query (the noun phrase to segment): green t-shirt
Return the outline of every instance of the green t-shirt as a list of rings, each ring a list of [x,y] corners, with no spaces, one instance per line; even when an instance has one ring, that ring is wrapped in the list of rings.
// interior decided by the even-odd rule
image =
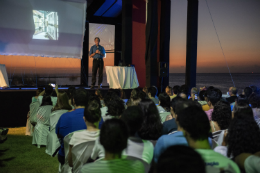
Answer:
[[[126,173],[143,173],[145,172],[143,163],[141,161],[137,160],[118,159],[114,159],[116,160],[99,160],[93,163],[85,164],[81,169],[80,173],[117,173],[121,172]]]
[[[228,158],[210,149],[196,149],[196,150],[201,156],[205,162],[206,166],[209,167],[213,167],[211,166],[218,168],[224,168],[224,170],[225,170],[231,167],[236,173],[240,173],[240,170],[236,163],[231,160]]]

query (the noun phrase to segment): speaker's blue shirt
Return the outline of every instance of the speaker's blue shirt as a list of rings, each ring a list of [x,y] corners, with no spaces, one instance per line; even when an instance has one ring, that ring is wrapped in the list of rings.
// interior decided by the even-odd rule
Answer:
[[[96,52],[96,50],[99,50],[103,55],[103,56],[100,54],[96,54],[92,57],[95,58],[101,58],[102,59],[105,55],[105,50],[103,46],[99,45],[97,49],[97,47],[98,46],[94,45],[90,48],[89,56],[90,55]]]

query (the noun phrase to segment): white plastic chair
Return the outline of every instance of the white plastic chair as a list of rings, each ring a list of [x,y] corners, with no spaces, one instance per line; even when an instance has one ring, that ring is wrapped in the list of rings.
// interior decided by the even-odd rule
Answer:
[[[59,119],[64,113],[68,112],[68,110],[59,110],[52,112],[50,116],[50,129],[47,136],[47,143],[45,152],[51,156],[55,157],[54,156],[54,155],[57,150],[60,146],[60,143],[56,133],[56,125]]]
[[[52,106],[53,105],[48,105],[44,106],[41,106],[38,111],[36,116],[37,120],[37,123],[34,129],[32,144],[36,144],[39,149],[41,145],[46,145],[47,143],[47,135],[49,131],[49,122]]]
[[[136,161],[137,160],[141,162],[143,163],[141,164],[143,164],[145,169],[145,173],[148,173],[150,169],[151,165],[150,167],[150,164],[149,164],[143,160],[139,158],[130,156],[126,156],[128,157],[125,159],[129,160],[133,160]]]
[[[30,104],[30,115],[29,119],[31,124],[36,124],[37,120],[37,117],[36,117],[38,109],[39,109],[40,105],[38,101],[36,102],[34,102]]]
[[[83,165],[87,162],[90,157],[93,150],[94,144],[95,146],[95,141],[89,141],[87,142],[81,143],[75,146],[73,146],[72,151],[72,155],[73,167],[72,172],[74,173],[79,173]]]
[[[69,150],[69,143],[73,134],[73,133],[74,132],[70,133],[64,137],[63,142],[64,142],[64,146],[65,158],[65,162],[61,168],[61,173],[72,173],[72,167],[69,166],[68,158]]]
[[[165,122],[167,116],[172,114],[169,112],[161,112],[159,113],[161,120],[162,123]]]

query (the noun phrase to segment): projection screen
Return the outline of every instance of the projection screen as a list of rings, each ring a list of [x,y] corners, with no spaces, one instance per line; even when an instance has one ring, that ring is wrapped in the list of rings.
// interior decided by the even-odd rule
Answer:
[[[19,0],[0,0],[0,55],[19,55],[32,56],[55,57],[82,58],[82,53],[83,37],[85,29],[86,5],[86,0]]]

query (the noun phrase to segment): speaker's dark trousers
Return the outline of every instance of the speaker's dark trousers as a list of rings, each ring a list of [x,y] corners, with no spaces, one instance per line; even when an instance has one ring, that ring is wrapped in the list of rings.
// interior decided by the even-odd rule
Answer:
[[[103,59],[99,59],[95,58],[93,60],[92,75],[92,86],[95,86],[96,80],[97,69],[99,72],[98,86],[99,84],[100,86],[103,80],[103,70],[104,64]]]

